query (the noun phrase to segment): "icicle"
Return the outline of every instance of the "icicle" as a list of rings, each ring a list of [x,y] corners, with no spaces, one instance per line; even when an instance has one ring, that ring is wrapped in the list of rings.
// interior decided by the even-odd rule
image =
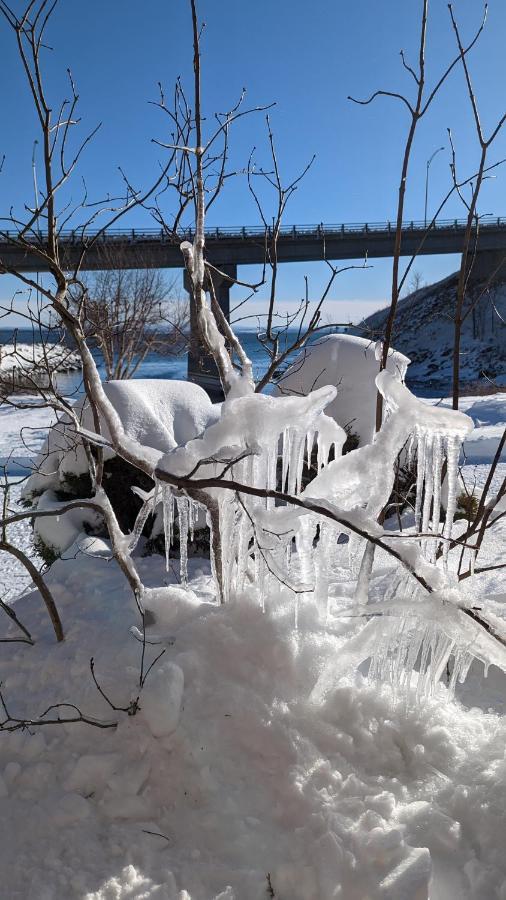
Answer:
[[[415,433],[413,432],[410,436],[407,449],[407,464],[408,470],[412,468],[414,454],[415,442]]]
[[[459,438],[453,435],[449,435],[446,439],[447,465],[447,477],[448,489],[446,517],[443,532],[445,540],[443,548],[443,560],[446,569],[447,567],[449,548],[452,532],[453,521],[456,509],[456,505],[458,474],[458,463],[461,443]]]
[[[182,586],[186,587],[188,583],[188,571],[187,567],[188,555],[189,508],[188,507],[188,498],[185,496],[177,496],[176,499],[179,523],[180,563],[180,578]]]
[[[311,466],[312,456],[315,438],[315,432],[311,430],[307,432],[306,437],[306,452],[307,466],[308,470],[311,470]]]
[[[172,536],[172,529],[174,513],[174,499],[172,491],[168,485],[164,484],[162,487],[162,502],[165,545],[165,549],[166,571],[168,572],[170,568],[170,551]]]
[[[288,493],[293,494],[297,492],[297,482],[299,477],[299,473],[302,470],[301,459],[303,464],[304,452],[304,444],[305,442],[304,435],[300,432],[292,430],[290,454],[288,474]]]
[[[418,454],[417,473],[416,495],[415,508],[415,526],[418,533],[421,528],[421,519],[422,499],[425,468],[426,436],[426,432],[421,430],[417,429],[417,450]]]
[[[278,441],[277,438],[274,444],[269,446],[267,452],[267,482],[266,486],[268,490],[276,490],[277,450]],[[274,498],[267,498],[266,503],[266,509],[273,509],[275,504]]]
[[[300,494],[302,487],[302,483],[303,469],[305,457],[306,446],[306,440],[305,435],[301,433],[300,436],[300,447],[297,460],[296,469],[296,478],[295,491],[297,495]]]
[[[249,562],[250,558],[250,542],[252,535],[252,530],[250,522],[244,510],[240,510],[240,513],[237,525],[238,531],[237,554],[237,588],[239,591],[243,590]]]
[[[328,459],[329,451],[321,432],[318,432],[317,437],[317,467],[318,471],[319,471],[326,466]]]
[[[283,434],[282,464],[282,475],[281,490],[285,491],[287,487],[287,482],[288,472],[291,450],[291,432],[289,428],[285,428]]]
[[[194,534],[195,526],[198,520],[200,505],[196,501],[191,498],[188,498],[189,510],[189,530],[190,542],[194,542]]]
[[[235,503],[227,498],[220,500],[220,521],[221,539],[223,559],[222,572],[222,584],[223,598],[224,602],[228,602],[230,598],[230,591],[235,560],[236,552],[236,544],[237,532],[234,526],[236,521],[235,510]]]
[[[433,435],[427,435],[424,459],[424,495],[422,516],[421,529],[422,534],[427,534],[429,530],[430,516],[433,498],[434,479],[433,464]],[[422,546],[425,550],[428,545],[428,541],[422,538]]]
[[[434,563],[436,560],[438,546],[441,499],[441,484],[442,462],[443,457],[442,448],[442,438],[440,434],[435,434],[433,441],[433,502],[432,525],[432,531],[436,537],[430,543],[429,560]]]
[[[130,554],[136,548],[147,520],[154,507],[154,496],[144,501],[144,503],[140,510],[135,523],[134,528],[130,536],[129,543],[129,548]]]
[[[320,524],[319,541],[314,555],[315,559],[315,599],[320,609],[325,611],[325,621],[328,622],[329,614],[329,588],[331,569],[330,562],[332,543],[337,540],[336,532],[332,525],[328,522],[321,520]]]
[[[299,565],[299,576],[302,582],[311,583],[314,577],[313,556],[313,543],[315,532],[315,522],[311,516],[304,516],[300,521],[299,528],[295,536],[298,563]]]

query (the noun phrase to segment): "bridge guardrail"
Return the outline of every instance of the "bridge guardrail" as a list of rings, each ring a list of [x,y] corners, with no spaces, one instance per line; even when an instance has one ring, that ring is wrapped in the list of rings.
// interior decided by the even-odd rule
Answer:
[[[279,233],[280,239],[293,239],[312,237],[343,237],[360,234],[387,234],[395,232],[395,222],[380,222],[328,224],[324,223],[286,226],[281,227]],[[160,229],[133,229],[121,228],[102,231],[86,231],[85,236],[92,240],[98,233],[100,241],[119,241],[138,242],[147,241],[173,242],[172,238]],[[220,226],[205,228],[206,239],[218,240],[265,238],[265,228],[256,226],[245,226],[237,227]],[[444,230],[451,231],[464,229],[467,224],[467,219],[447,219],[436,221],[432,226],[428,226],[422,221],[404,221],[402,227],[403,231],[416,231],[423,234],[429,228],[430,232]],[[480,229],[506,229],[506,217],[492,217],[480,222]],[[65,229],[60,232],[60,239],[69,243],[82,241],[83,235],[80,229]],[[0,230],[0,244],[13,244],[17,239],[17,233],[9,230]],[[193,239],[194,229],[189,227],[179,230],[178,240]],[[45,234],[32,236],[43,241]],[[267,232],[269,237],[272,231],[268,227]]]

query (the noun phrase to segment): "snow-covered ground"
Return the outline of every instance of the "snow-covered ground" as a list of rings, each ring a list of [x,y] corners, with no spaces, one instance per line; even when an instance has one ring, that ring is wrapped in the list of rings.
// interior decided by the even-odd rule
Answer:
[[[46,365],[54,372],[64,372],[80,370],[82,366],[79,354],[60,343],[26,343],[21,342],[13,344],[1,344],[0,349],[0,375],[15,369],[19,369],[23,371],[27,371],[42,364]]]
[[[106,731],[82,723],[0,734],[0,858],[3,896],[13,900],[216,900],[405,900],[506,899],[506,859],[502,845],[506,826],[506,676],[492,666],[487,679],[477,662],[453,700],[442,682],[432,698],[399,693],[370,682],[346,662],[345,641],[362,626],[337,614],[349,595],[346,544],[343,548],[342,582],[335,585],[328,629],[324,629],[309,596],[300,601],[296,630],[293,593],[280,587],[267,598],[265,613],[249,593],[222,607],[213,604],[207,561],[190,560],[190,590],[163,589],[150,600],[158,618],[148,629],[147,666],[164,647],[165,652],[147,678],[136,716],[113,710],[95,687],[89,667],[93,656],[98,682],[114,705],[126,707],[137,695],[141,645],[130,629],[139,625],[134,603],[104,541],[90,540],[84,549],[72,548],[53,566],[47,578],[62,617],[67,640],[57,646],[38,593],[27,594],[16,603],[17,612],[36,640],[35,646],[2,643],[0,670],[3,696],[12,717],[36,716],[53,703],[75,703],[84,714],[119,726]],[[506,414],[505,394],[462,401],[478,426],[466,443],[465,480],[482,484]],[[47,422],[42,411],[12,412],[1,406],[1,456],[28,456],[39,447]],[[500,616],[506,599],[502,570],[478,575],[478,586]],[[506,537],[505,521],[494,526],[479,561],[501,561]],[[157,556],[137,560],[145,583],[154,587],[169,580]],[[382,596],[392,568],[379,552],[372,586],[373,596]],[[30,452],[13,443],[24,420],[32,426]],[[16,537],[29,540],[28,525]],[[497,478],[506,475],[506,463],[500,464]]]
[[[49,427],[55,420],[55,415],[51,409],[37,407],[37,401],[30,395],[16,395],[16,402],[27,407],[23,409],[17,409],[5,402],[0,405],[0,471],[3,483],[9,484],[9,503],[14,509],[18,508],[23,481],[31,472],[33,460],[41,448]],[[31,584],[31,580],[22,564],[14,557],[6,553],[0,553],[0,596],[5,600],[12,600]],[[32,530],[26,519],[10,526],[8,536],[17,547],[25,552],[40,566],[42,562],[34,552]]]
[[[221,608],[206,600],[205,564],[193,561],[189,591],[159,594],[164,613],[148,631],[148,664],[164,646],[166,652],[147,681],[136,717],[112,711],[93,685],[88,661],[94,657],[98,682],[116,706],[126,706],[137,693],[140,644],[128,630],[139,621],[116,566],[104,559],[79,553],[75,560],[55,563],[48,578],[68,633],[64,644],[57,647],[37,594],[22,599],[16,608],[38,641],[34,648],[15,644],[3,650],[0,673],[5,700],[12,716],[40,714],[52,701],[76,703],[85,715],[120,723],[115,731],[80,725],[50,727],[31,733],[2,734],[0,744],[2,811],[0,838],[4,896],[34,900],[138,898],[257,900],[268,896],[268,874],[276,899],[313,900],[382,898],[408,900],[429,897],[436,899],[505,897],[506,877],[503,837],[506,826],[506,777],[504,771],[506,677],[493,667],[484,682],[482,666],[476,665],[462,692],[462,703],[453,701],[442,684],[433,699],[399,696],[366,680],[360,673],[343,675],[343,644],[357,626],[336,618],[325,632],[310,601],[300,606],[298,634],[294,630],[293,594],[281,591],[271,596],[265,612],[247,595]],[[147,583],[163,581],[161,562],[151,558],[139,562]],[[321,697],[316,685],[323,672],[329,688]],[[380,559],[375,591],[384,591],[383,579]],[[95,541],[96,554],[106,549]]]

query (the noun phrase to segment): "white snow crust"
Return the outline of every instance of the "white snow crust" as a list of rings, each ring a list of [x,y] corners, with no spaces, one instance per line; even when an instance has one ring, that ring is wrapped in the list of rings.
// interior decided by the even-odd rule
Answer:
[[[51,702],[72,701],[90,715],[119,720],[118,730],[104,731],[80,725],[0,735],[0,767],[3,814],[0,821],[0,858],[5,896],[52,900],[108,900],[128,897],[149,900],[264,900],[268,874],[277,896],[291,900],[331,900],[342,898],[426,898],[475,900],[502,895],[506,887],[506,865],[501,839],[506,825],[504,754],[506,682],[495,668],[486,680],[473,668],[460,700],[452,700],[442,683],[433,698],[416,701],[416,679],[407,699],[342,668],[350,638],[359,628],[353,620],[332,619],[332,627],[323,632],[317,609],[309,602],[301,608],[295,641],[292,596],[284,588],[272,593],[263,612],[251,593],[220,608],[204,599],[210,580],[192,559],[189,594],[178,588],[154,589],[150,602],[166,612],[148,631],[150,660],[164,645],[168,648],[140,696],[141,711],[134,717],[113,713],[94,687],[88,668],[91,655],[102,687],[118,706],[136,696],[140,644],[125,638],[125,626],[134,619],[133,604],[125,605],[125,586],[116,567],[98,556],[79,556],[55,563],[48,578],[68,631],[64,646],[56,647],[36,594],[19,601],[18,610],[38,639],[35,648],[10,645],[0,659],[4,695],[13,714],[41,712]],[[147,583],[160,582],[155,558],[138,562]],[[373,584],[374,597],[384,593],[381,569]],[[328,687],[320,697],[314,689],[323,677]]]
[[[375,406],[376,402],[374,384],[378,369],[375,344],[369,340],[348,334],[332,334],[321,337],[303,349],[277,384],[275,392],[282,395],[291,394],[305,394],[324,385],[334,385],[337,390],[336,397],[326,408],[326,413],[334,418],[342,428],[349,426],[352,432],[358,435],[362,444],[371,442],[375,428]],[[404,379],[409,359],[393,349],[388,357],[387,370],[400,380]]]

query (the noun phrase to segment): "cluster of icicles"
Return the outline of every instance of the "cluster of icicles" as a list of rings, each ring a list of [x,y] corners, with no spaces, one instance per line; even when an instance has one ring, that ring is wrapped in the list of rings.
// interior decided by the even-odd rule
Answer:
[[[218,504],[222,559],[214,560],[211,534],[211,564],[217,592],[223,602],[253,585],[263,605],[272,585],[281,582],[293,590],[296,628],[300,597],[312,591],[326,621],[329,614],[329,594],[333,584],[336,564],[342,565],[342,553],[338,554],[338,537],[345,529],[336,523],[307,513],[298,516],[295,529],[287,528],[285,535],[269,529],[269,512],[279,505],[273,497],[262,499],[225,490],[216,490],[213,496]],[[446,569],[457,499],[458,463],[462,436],[458,431],[438,430],[425,422],[413,427],[408,449],[408,464],[417,451],[417,472],[415,520],[422,551],[429,562],[435,563],[440,554]],[[370,676],[408,687],[414,670],[418,670],[417,691],[424,694],[431,693],[448,664],[450,656],[454,657],[450,687],[466,676],[472,657],[458,643],[448,637],[438,626],[409,614],[381,617],[377,643],[371,655]],[[328,466],[332,448],[336,457],[343,451],[338,426],[328,429],[329,418],[320,412],[312,417],[312,428],[297,427],[293,420],[279,432],[272,434],[250,455],[238,460],[229,470],[226,477],[258,488],[298,495],[303,491],[303,474],[305,466],[320,471]],[[166,483],[158,485],[162,498],[167,567],[169,568],[176,512],[179,530],[180,579],[184,587],[188,581],[188,541],[193,540],[195,526],[204,507],[182,492],[173,491]],[[395,582],[396,596],[414,594],[413,580],[403,572]],[[445,474],[447,484],[446,517],[440,525],[441,486]],[[349,543],[350,552],[357,556],[357,540],[355,536]],[[390,410],[400,424],[403,417],[401,411]],[[366,541],[358,539],[358,548],[363,550]],[[334,500],[340,495],[337,484]],[[378,459],[378,468],[386,461]]]
[[[232,591],[239,592],[253,582],[263,602],[271,579],[280,579],[284,582],[290,581],[292,550],[292,535],[286,540],[276,534],[267,546],[264,531],[255,525],[260,502],[267,513],[275,507],[275,499],[270,497],[262,501],[245,495],[238,496],[231,491],[221,490],[215,492],[219,510],[219,524],[222,556],[218,577],[218,561],[214,559],[212,535],[210,540],[211,566],[217,591],[223,602],[228,602]],[[331,434],[334,430],[327,427],[320,430],[318,424],[328,424],[328,417],[319,415],[315,421],[315,429],[310,431],[292,426],[286,427],[255,452],[231,466],[226,476],[234,481],[270,491],[284,491],[291,495],[299,495],[302,489],[304,465],[309,466],[314,463],[318,472],[327,465],[331,451],[341,451],[341,440],[337,445]],[[193,541],[195,526],[205,507],[185,494],[173,491],[166,483],[160,487],[162,501],[167,570],[169,570],[176,510],[179,534],[180,581],[184,587],[188,582],[188,542]],[[310,530],[303,520],[296,539],[299,570],[305,573],[310,584],[309,568],[314,569],[317,557],[321,555],[323,540],[317,549],[313,549],[314,528]],[[208,514],[207,525],[212,532],[212,525]]]
[[[442,555],[446,568],[454,518],[457,505],[458,466],[461,443],[461,437],[455,434],[445,434],[421,428],[416,428],[411,438],[408,453],[408,467],[411,468],[414,446],[417,450],[417,476],[415,510],[415,528],[421,536],[421,545],[428,560],[435,563],[441,537],[443,538]],[[446,463],[447,490],[446,514],[442,532],[440,530],[441,491],[443,467]]]

